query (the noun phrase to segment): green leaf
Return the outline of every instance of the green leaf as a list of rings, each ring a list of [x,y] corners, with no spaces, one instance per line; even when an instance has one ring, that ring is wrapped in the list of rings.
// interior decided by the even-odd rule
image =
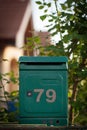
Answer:
[[[14,72],[10,72],[10,81],[14,83],[14,84],[17,83],[17,79],[14,74]]]
[[[67,6],[65,4],[61,4],[62,9],[65,10],[67,9]]]
[[[48,3],[47,6],[50,7],[51,7],[51,3]]]
[[[46,10],[48,9],[44,10],[45,14],[48,10]]]
[[[8,59],[1,59],[4,61],[8,61]]]
[[[0,86],[0,90],[2,87],[3,86]]]
[[[50,19],[47,21],[52,22],[53,22],[53,19]]]
[[[57,20],[57,17],[53,15],[50,15],[48,16],[55,20],[56,18]]]
[[[2,79],[2,75],[0,73],[0,81]]]
[[[40,37],[36,36],[35,35],[34,41],[38,44],[41,42]]]
[[[46,7],[47,3],[46,2],[43,3]]]
[[[8,61],[8,59],[1,59],[0,62],[4,61]]]
[[[43,3],[40,1],[36,1],[36,5],[37,4],[39,5]]]
[[[58,32],[59,31],[54,31],[56,32],[51,33],[51,36],[53,36],[57,34]]]
[[[5,95],[9,95],[9,92],[5,91],[4,92]]]
[[[43,6],[39,6],[39,9],[43,9],[45,7]]]
[[[41,18],[40,19],[43,21],[46,19],[47,15],[43,15],[39,17]]]
[[[50,27],[54,24],[48,24],[50,25],[46,25],[46,27]]]

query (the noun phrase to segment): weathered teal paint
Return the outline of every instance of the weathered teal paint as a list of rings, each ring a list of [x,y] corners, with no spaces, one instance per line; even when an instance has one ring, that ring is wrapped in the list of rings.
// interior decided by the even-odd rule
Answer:
[[[68,61],[66,57],[32,57],[24,56],[19,58],[19,83],[20,87],[19,91],[20,105],[20,123],[25,124],[44,124],[58,126],[67,126],[68,124],[68,103],[67,92],[68,86],[67,84],[68,80],[67,76],[68,77],[67,73],[68,67],[67,63]]]

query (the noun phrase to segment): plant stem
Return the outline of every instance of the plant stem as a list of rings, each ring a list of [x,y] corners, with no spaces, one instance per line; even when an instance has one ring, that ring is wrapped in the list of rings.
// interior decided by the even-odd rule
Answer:
[[[61,28],[60,25],[60,20],[58,14],[58,9],[57,4],[57,0],[54,0],[56,10],[58,18],[59,29],[61,41],[62,39],[62,34],[60,28]]]
[[[5,94],[5,89],[2,81],[1,79],[1,83],[3,91],[4,96],[7,106],[8,109],[8,102],[7,104],[8,101],[7,96]]]

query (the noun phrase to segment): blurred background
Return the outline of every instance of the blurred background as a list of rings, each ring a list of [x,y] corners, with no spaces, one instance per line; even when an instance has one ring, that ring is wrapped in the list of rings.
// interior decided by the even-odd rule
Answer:
[[[0,98],[3,93],[2,98],[4,95],[5,101],[9,102],[8,101],[9,96],[11,101],[12,100],[14,99],[14,95],[16,95],[15,98],[17,98],[18,94],[13,92],[19,89],[18,79],[19,77],[18,71],[19,73],[19,65],[18,60],[20,56],[26,55],[31,56],[35,56],[39,55],[42,48],[43,48],[44,48],[42,54],[43,55],[58,56],[63,55],[68,57],[69,73],[69,82],[68,80],[69,86],[68,94],[69,100],[69,118],[70,124],[74,124],[74,122],[77,124],[86,124],[87,126],[87,0],[75,1],[77,0],[21,0],[0,0]],[[7,114],[5,110],[1,111],[3,110],[0,108],[0,117],[2,121],[2,117],[1,113],[3,113],[3,117],[5,120],[8,118],[4,118],[5,114]],[[0,107],[1,107],[2,103],[0,100]],[[36,5],[35,1],[38,1]],[[41,45],[43,47],[41,48],[40,47]],[[6,93],[9,92],[10,94]],[[45,27],[48,26],[48,28]]]
[[[35,0],[34,1],[28,0],[0,0],[0,72],[4,74],[9,72],[12,71],[14,72],[15,76],[18,76],[18,64],[17,64],[19,57],[23,55],[27,55],[26,51],[23,48],[23,47],[26,43],[27,42],[26,39],[31,37],[34,36],[40,36],[41,38],[41,44],[45,45],[46,41],[45,42],[46,38],[45,38],[48,34],[48,33],[44,27],[45,23],[43,21],[43,23],[41,22],[39,17],[41,13],[38,10],[37,4],[35,4]],[[12,83],[9,88],[7,86],[6,89],[8,91],[18,90],[18,86],[17,85],[13,85],[13,86],[14,87],[10,87],[12,86]],[[39,53],[35,51],[35,49],[31,50],[28,55],[31,56],[39,55],[37,54]]]

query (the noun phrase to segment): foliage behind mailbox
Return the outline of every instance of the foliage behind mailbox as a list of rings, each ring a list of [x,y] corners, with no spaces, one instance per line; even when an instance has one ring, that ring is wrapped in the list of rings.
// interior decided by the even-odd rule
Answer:
[[[67,106],[68,101],[67,100],[67,58],[65,57],[32,57],[22,56],[24,57],[20,57],[19,62],[20,64],[19,69],[19,73],[20,89],[19,94],[20,100],[19,98],[20,104],[20,123],[27,124],[43,124],[59,126],[64,126],[68,124],[68,119]]]

